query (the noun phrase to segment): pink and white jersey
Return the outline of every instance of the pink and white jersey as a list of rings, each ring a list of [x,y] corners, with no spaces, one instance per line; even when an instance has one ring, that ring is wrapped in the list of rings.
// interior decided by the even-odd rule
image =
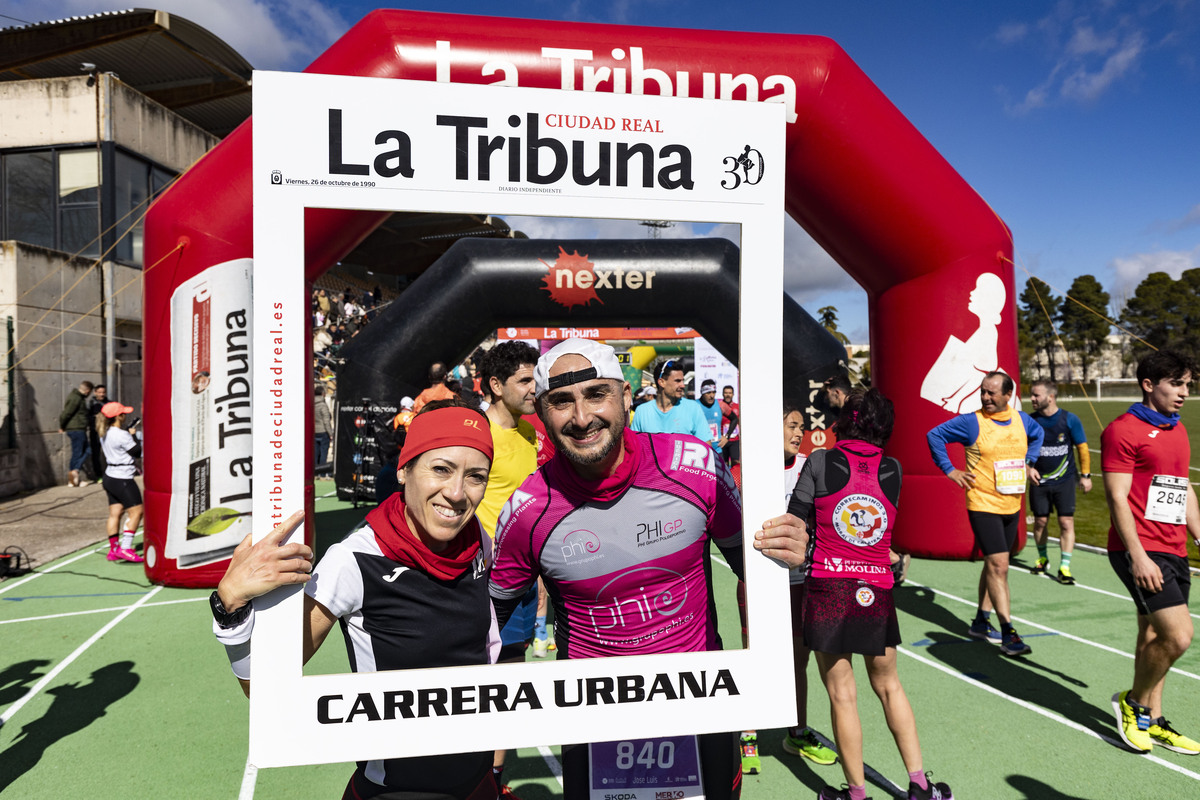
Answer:
[[[532,475],[516,490],[501,513],[489,589],[498,607],[520,598],[541,574],[556,609],[555,636],[560,657],[577,658],[716,649],[718,640],[707,570],[708,544],[710,537],[741,573],[741,501],[729,471],[707,443],[682,434],[637,434],[625,429],[626,458],[635,453],[635,465],[625,484],[598,500],[581,492],[579,485],[555,478],[570,467],[560,455]]]
[[[887,498],[880,484],[879,473],[883,457],[881,448],[858,440],[837,443],[836,448],[849,462],[849,480],[839,490],[814,498],[815,535],[810,557],[811,565],[809,575],[813,578],[857,578],[882,588],[892,588],[894,580],[890,567],[889,546],[898,508]]]

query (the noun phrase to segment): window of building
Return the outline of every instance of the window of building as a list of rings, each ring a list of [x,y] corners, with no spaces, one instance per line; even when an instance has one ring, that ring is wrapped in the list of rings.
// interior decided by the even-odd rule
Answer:
[[[94,149],[59,152],[58,199],[60,234],[60,249],[69,253],[95,257],[100,254],[99,225],[99,155]]]
[[[47,247],[55,247],[55,228],[54,153],[49,151],[11,154],[4,157],[4,238],[15,239],[32,244]]]

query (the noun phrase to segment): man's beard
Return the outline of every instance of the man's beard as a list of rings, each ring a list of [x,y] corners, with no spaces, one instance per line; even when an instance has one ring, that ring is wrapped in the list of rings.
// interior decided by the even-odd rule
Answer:
[[[556,448],[572,463],[582,465],[596,464],[605,460],[622,439],[624,427],[624,414],[618,417],[617,422],[612,424],[595,418],[590,425],[582,431],[572,424],[563,428],[561,432],[555,431],[552,435]],[[612,432],[611,439],[596,452],[580,453],[571,448],[576,445],[572,436],[586,437],[597,431],[607,429]]]

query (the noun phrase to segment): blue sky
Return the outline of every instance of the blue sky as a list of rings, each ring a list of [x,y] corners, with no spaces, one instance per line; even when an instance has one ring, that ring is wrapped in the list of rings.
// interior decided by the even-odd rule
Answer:
[[[507,4],[460,0],[456,3],[406,2],[409,9],[622,24],[816,34],[831,36],[1014,230],[1018,265],[1064,292],[1077,275],[1092,274],[1117,298],[1128,294],[1152,270],[1176,275],[1200,264],[1200,0],[1104,2],[898,2],[890,0],[715,3],[683,0],[516,0]],[[149,5],[186,16],[227,40],[258,69],[301,69],[375,5],[369,3],[311,0],[160,0]],[[811,312],[830,303],[838,308],[842,328],[856,342],[867,341],[866,295],[792,223],[787,240],[787,289]],[[0,15],[34,21],[115,8],[92,0],[4,0]],[[1027,277],[1018,268],[1018,289]]]

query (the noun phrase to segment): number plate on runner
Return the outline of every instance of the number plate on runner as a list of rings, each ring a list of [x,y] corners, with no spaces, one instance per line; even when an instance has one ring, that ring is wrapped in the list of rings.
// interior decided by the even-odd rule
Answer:
[[[1025,463],[1023,459],[1007,459],[994,461],[995,486],[998,493],[1004,495],[1024,494],[1026,485],[1026,478]]]
[[[1155,475],[1152,479],[1148,494],[1145,513],[1146,519],[1162,523],[1181,525],[1186,523],[1186,503],[1188,484],[1187,478],[1167,475]]]
[[[590,762],[590,800],[703,800],[703,792],[697,740],[695,736],[660,737],[589,744]]]

